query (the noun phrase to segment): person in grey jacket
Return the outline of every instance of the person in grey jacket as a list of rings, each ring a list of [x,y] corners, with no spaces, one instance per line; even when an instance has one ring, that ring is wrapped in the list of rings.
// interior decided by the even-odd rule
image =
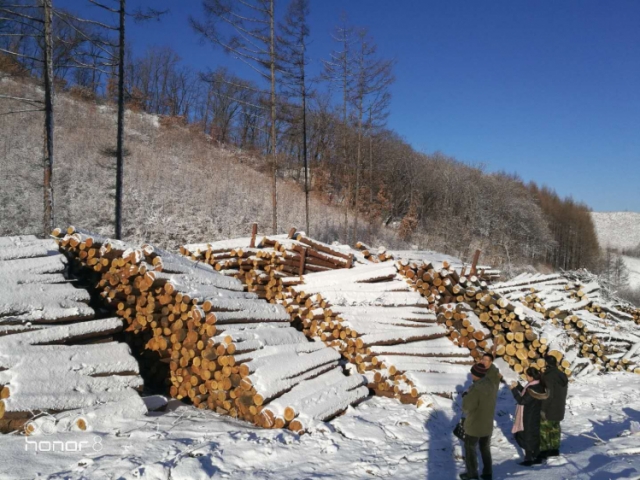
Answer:
[[[471,370],[473,384],[463,397],[462,408],[465,418],[464,427],[466,435],[464,439],[466,472],[460,475],[461,480],[467,480],[478,479],[478,463],[476,449],[479,443],[483,466],[482,480],[492,480],[492,461],[490,448],[496,402],[495,388],[491,380],[486,377],[487,369],[482,363],[476,363]]]

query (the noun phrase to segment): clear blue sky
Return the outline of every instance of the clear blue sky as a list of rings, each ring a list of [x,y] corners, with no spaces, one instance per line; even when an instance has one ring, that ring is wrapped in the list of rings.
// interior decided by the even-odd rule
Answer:
[[[511,0],[470,1],[384,0],[311,0],[312,63],[316,72],[332,48],[330,32],[344,10],[352,24],[368,28],[379,45],[381,55],[397,59],[389,125],[417,149],[427,152],[440,151],[470,164],[484,164],[488,170],[516,172],[526,181],[532,180],[550,186],[563,196],[571,195],[597,211],[620,210],[640,211],[640,0],[595,1],[589,0],[522,2]],[[198,16],[201,11],[200,0],[127,0],[130,6],[148,5],[172,10],[162,21],[141,25],[129,24],[130,37],[138,54],[151,45],[169,45],[193,68],[204,70],[224,64],[240,75],[250,75],[240,63],[208,45],[201,45],[187,23],[188,14]],[[96,8],[85,7],[85,0],[57,0],[58,5],[96,15]],[[288,0],[276,0],[276,7],[284,12]]]

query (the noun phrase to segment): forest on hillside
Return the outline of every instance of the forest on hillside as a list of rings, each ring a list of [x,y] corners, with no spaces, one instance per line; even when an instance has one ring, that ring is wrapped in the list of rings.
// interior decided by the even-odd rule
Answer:
[[[169,45],[159,45],[135,55],[118,18],[129,18],[127,29],[136,29],[136,21],[151,21],[172,16],[172,12],[126,11],[121,0],[87,1],[104,7],[113,22],[78,17],[77,13],[57,8],[55,0],[0,0],[0,77],[0,125],[6,170],[0,185],[2,234],[42,232],[42,214],[50,204],[55,218],[99,229],[108,234],[117,218],[112,209],[121,198],[123,237],[149,235],[150,239],[170,246],[185,236],[198,241],[246,234],[247,224],[256,219],[269,231],[284,232],[294,221],[320,238],[345,242],[386,242],[388,246],[429,248],[469,259],[480,248],[485,262],[503,266],[534,264],[566,269],[585,267],[596,271],[603,262],[588,207],[510,174],[489,172],[440,153],[419,152],[385,124],[392,105],[393,60],[381,56],[368,30],[344,17],[337,20],[332,36],[335,48],[319,65],[321,74],[311,78],[307,48],[316,33],[309,30],[308,17],[313,14],[309,0],[202,1],[202,16],[190,19],[194,35],[251,67],[254,78],[244,78],[230,69],[208,64],[196,70],[186,65]],[[42,199],[42,130],[46,141],[47,93],[56,91],[49,109],[57,130],[51,136],[50,160],[59,151],[51,180],[57,200]],[[136,111],[161,117],[157,132],[132,117]],[[119,100],[130,113],[122,116],[123,136],[119,141],[113,117]],[[125,165],[123,191],[118,185],[117,156]],[[20,192],[31,191],[28,209],[20,209]],[[93,133],[82,128],[82,122],[101,128]],[[66,166],[79,173],[69,176]]]

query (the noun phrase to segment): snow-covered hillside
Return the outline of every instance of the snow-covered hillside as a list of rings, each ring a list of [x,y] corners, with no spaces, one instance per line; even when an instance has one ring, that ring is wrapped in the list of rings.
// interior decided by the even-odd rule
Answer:
[[[631,257],[627,256],[622,256],[629,275],[629,279],[628,283],[630,288],[635,289],[640,289],[640,258]]]
[[[640,243],[640,212],[592,212],[592,217],[595,227],[599,243],[602,248],[606,248],[625,249],[637,247]]]

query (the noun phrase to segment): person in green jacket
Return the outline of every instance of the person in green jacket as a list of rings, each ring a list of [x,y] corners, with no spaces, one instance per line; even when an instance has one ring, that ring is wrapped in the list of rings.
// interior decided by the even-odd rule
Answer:
[[[479,444],[483,465],[483,472],[480,478],[484,480],[492,480],[491,440],[497,395],[492,379],[487,378],[487,368],[481,363],[476,363],[471,369],[473,384],[463,396],[462,409],[465,416],[464,427],[466,435],[464,439],[466,472],[460,475],[461,480],[467,480],[478,479],[478,464],[476,448]]]

